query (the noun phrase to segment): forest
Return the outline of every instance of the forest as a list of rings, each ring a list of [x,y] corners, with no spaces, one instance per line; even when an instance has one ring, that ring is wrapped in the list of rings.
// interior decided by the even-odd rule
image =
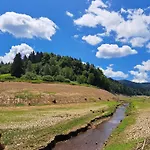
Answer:
[[[15,80],[19,78],[19,81],[29,81],[50,82],[63,82],[73,84],[85,84],[95,86],[99,88],[104,89],[111,92],[115,94],[134,95],[150,95],[150,91],[148,88],[147,90],[143,88],[135,88],[128,86],[125,85],[117,81],[110,78],[107,78],[100,69],[96,67],[92,64],[87,63],[83,63],[82,60],[74,58],[67,56],[63,56],[57,55],[53,53],[48,54],[50,53],[36,52],[38,53],[32,52],[28,57],[26,56],[22,57],[20,53],[16,54],[13,63],[4,64],[2,61],[0,64],[0,75],[4,77],[0,79],[0,81],[13,80]]]

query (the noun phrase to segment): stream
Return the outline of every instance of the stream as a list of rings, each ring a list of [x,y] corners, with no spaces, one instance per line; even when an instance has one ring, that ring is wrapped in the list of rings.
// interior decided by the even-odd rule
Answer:
[[[128,105],[129,104],[125,104],[117,108],[116,112],[113,115],[109,120],[104,121],[95,127],[94,129],[92,128],[85,132],[78,135],[79,136],[74,137],[69,140],[62,142],[57,143],[53,150],[101,150],[104,144],[108,139],[114,129],[117,128],[117,127],[124,118],[125,116],[125,112]]]

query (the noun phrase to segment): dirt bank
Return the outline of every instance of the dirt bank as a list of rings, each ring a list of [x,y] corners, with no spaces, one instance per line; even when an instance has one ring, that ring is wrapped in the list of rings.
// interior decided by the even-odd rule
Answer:
[[[1,82],[0,85],[0,105],[8,106],[11,105],[27,105],[44,104],[48,104],[59,103],[57,104],[71,103],[88,102],[104,100],[108,101],[111,100],[115,100],[118,98],[117,97],[110,93],[104,90],[99,89],[91,87],[77,86],[73,85],[61,84],[43,84],[45,83],[39,84],[24,83],[18,82]]]
[[[130,128],[126,131],[128,132],[127,135],[128,139],[135,139],[142,138],[146,138],[150,137],[150,110],[148,109],[149,110],[145,110],[139,111],[136,115],[136,123],[134,125],[130,126]]]

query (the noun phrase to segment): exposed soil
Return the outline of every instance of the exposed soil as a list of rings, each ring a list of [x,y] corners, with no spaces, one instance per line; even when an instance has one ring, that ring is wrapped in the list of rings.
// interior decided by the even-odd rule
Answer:
[[[142,110],[141,112],[140,110],[136,116],[136,123],[134,125],[130,126],[130,127],[127,131],[128,140],[129,139],[135,139],[142,138],[146,139],[146,138],[150,137],[150,110]]]
[[[70,103],[89,102],[95,101],[106,100],[108,101],[117,99],[117,97],[110,93],[104,90],[98,89],[91,87],[77,86],[73,85],[61,84],[43,84],[45,83],[39,84],[35,84],[20,82],[1,82],[0,85],[0,104],[1,106],[20,105],[49,104],[53,104],[60,103],[58,104]]]
[[[41,145],[45,145],[50,141],[57,135],[77,128],[84,124],[89,118],[93,118],[98,115],[101,115],[107,111],[108,111],[109,107],[113,107],[115,105],[114,101],[118,100],[116,96],[104,90],[99,89],[92,87],[78,86],[74,85],[60,84],[35,84],[20,82],[1,82],[0,85],[0,132],[3,134],[2,139],[2,143],[4,143],[9,150],[14,149],[18,150],[23,149],[30,150],[34,148],[40,147]],[[70,122],[71,127],[67,126]],[[81,121],[77,119],[82,117]],[[77,123],[73,121],[77,120]],[[58,130],[56,132],[56,126]],[[86,116],[88,116],[86,120]],[[63,125],[66,124],[66,126]]]

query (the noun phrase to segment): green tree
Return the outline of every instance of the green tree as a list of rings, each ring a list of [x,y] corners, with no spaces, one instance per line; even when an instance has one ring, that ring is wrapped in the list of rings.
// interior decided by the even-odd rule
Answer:
[[[44,53],[42,59],[42,64],[45,65],[47,63],[49,63],[50,57],[51,56],[47,53]]]
[[[94,83],[95,77],[93,73],[90,73],[88,77],[88,81],[87,82],[92,85],[94,85]]]
[[[16,55],[14,59],[14,62],[12,63],[11,70],[11,75],[16,77],[20,78],[21,76],[24,72],[23,67],[23,63],[21,58],[21,54],[19,53],[17,54]]]
[[[50,65],[49,64],[45,64],[45,66],[43,68],[43,75],[51,75]]]
[[[83,83],[87,83],[87,78],[83,75],[81,75],[77,77],[77,82],[81,84]]]
[[[29,60],[27,64],[27,67],[26,72],[33,72],[32,62]]]
[[[68,67],[66,67],[62,69],[62,75],[66,78],[72,80],[74,79],[73,71],[72,68]]]

